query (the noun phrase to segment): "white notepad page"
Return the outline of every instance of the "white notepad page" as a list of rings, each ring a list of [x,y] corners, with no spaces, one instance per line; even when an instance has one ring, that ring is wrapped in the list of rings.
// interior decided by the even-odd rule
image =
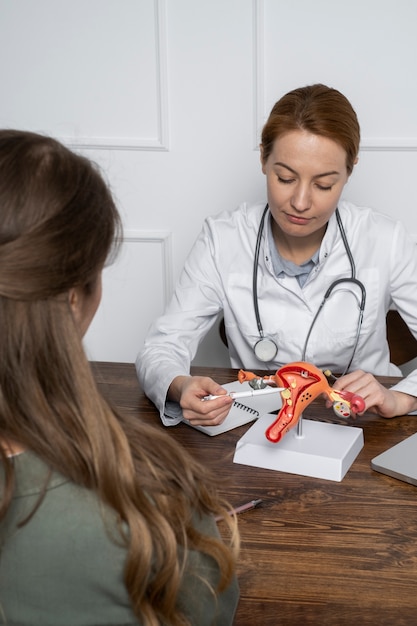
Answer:
[[[182,420],[190,426],[210,436],[217,435],[228,431],[255,420],[262,415],[267,413],[276,412],[281,408],[281,396],[278,391],[277,393],[244,398],[239,399],[234,402],[227,417],[223,423],[217,426],[195,426],[191,424],[186,420]],[[234,382],[220,385],[229,392],[234,391],[238,392],[252,390],[248,382],[240,384],[238,380]],[[272,417],[271,423],[274,418]]]

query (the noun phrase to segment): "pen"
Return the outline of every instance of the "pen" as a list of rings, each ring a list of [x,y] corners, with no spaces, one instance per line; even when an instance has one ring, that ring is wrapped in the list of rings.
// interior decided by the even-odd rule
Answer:
[[[224,397],[227,395],[234,399],[245,398],[250,397],[254,397],[280,392],[284,390],[284,388],[274,387],[265,387],[267,388],[256,390],[251,390],[239,392],[232,391],[228,394],[220,395],[209,395],[202,398],[202,401],[206,401]]]
[[[251,510],[255,508],[262,503],[262,499],[256,499],[234,508],[229,511],[229,515],[242,513],[243,512]],[[222,516],[218,516],[214,519],[219,522],[222,518]]]

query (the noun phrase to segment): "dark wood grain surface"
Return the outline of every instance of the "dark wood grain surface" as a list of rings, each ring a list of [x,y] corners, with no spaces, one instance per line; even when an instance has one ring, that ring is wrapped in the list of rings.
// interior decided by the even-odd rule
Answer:
[[[169,433],[204,463],[213,468],[222,481],[224,494],[234,507],[253,499],[262,498],[262,506],[238,516],[242,547],[238,570],[241,596],[235,622],[236,626],[315,625],[382,625],[408,626],[417,624],[417,494],[416,487],[373,471],[369,465],[373,457],[417,431],[417,417],[406,416],[388,420],[367,413],[350,423],[363,428],[365,445],[343,480],[336,482],[234,464],[233,458],[236,442],[251,425],[247,425],[215,437],[209,437],[183,424],[170,428]],[[93,367],[101,390],[119,409],[163,428],[155,408],[139,388],[133,364],[95,363]],[[335,422],[332,411],[325,408],[323,400],[316,400],[304,412],[304,418]],[[235,380],[238,372],[231,369],[195,368],[192,372],[211,376],[221,384]],[[381,382],[389,384],[397,380],[385,378]]]

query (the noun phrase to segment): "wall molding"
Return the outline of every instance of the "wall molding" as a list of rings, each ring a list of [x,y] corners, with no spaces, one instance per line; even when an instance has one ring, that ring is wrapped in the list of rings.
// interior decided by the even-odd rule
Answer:
[[[404,137],[396,138],[392,137],[388,138],[365,138],[361,141],[360,148],[361,151],[370,151],[393,152],[408,152],[417,151],[417,137],[405,138]]]
[[[162,263],[163,302],[164,308],[168,303],[171,298],[173,289],[173,278],[172,269],[173,265],[172,258],[172,234],[168,231],[142,231],[126,229],[123,236],[123,243],[128,243],[139,244],[144,243],[148,244],[151,243],[160,246],[161,259]]]
[[[265,0],[253,0],[253,53],[254,61],[253,65],[254,69],[254,106],[254,149],[259,150],[259,133],[264,123],[264,119],[266,114],[265,107],[265,53],[264,38],[265,16],[264,14]],[[361,142],[361,151],[402,152],[408,152],[417,151],[417,137],[364,137]]]
[[[265,106],[264,64],[264,2],[261,0],[253,0],[253,60],[253,83],[254,87],[253,104],[254,117],[253,122],[253,144],[255,150],[259,150],[259,132],[264,122],[263,118]]]
[[[60,141],[73,148],[104,150],[169,151],[169,127],[168,104],[167,71],[167,47],[166,24],[166,0],[153,0],[154,12],[156,74],[157,108],[157,136],[153,138],[128,137],[90,137],[86,136],[72,137],[59,137]]]

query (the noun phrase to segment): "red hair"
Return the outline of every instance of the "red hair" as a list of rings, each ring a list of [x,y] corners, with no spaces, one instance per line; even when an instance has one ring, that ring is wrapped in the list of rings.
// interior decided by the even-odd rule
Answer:
[[[272,150],[275,140],[282,135],[292,130],[305,130],[313,134],[326,137],[334,141],[346,151],[346,165],[349,175],[352,171],[359,151],[360,137],[360,127],[355,111],[347,98],[337,90],[321,84],[316,84],[309,86],[298,88],[286,94],[275,104],[263,129],[261,137],[262,159],[265,164]]]

